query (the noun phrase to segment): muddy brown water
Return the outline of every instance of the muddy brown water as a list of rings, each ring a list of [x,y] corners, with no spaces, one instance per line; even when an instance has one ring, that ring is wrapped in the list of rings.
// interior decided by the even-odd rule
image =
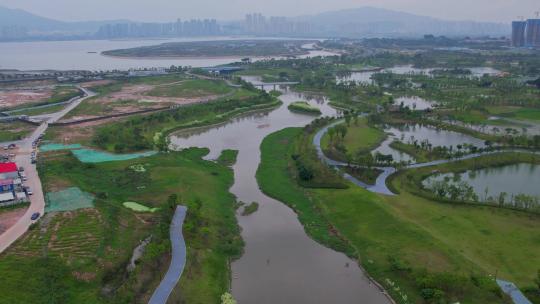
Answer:
[[[249,114],[222,125],[175,134],[171,139],[172,145],[178,149],[195,146],[210,148],[208,159],[216,159],[223,149],[234,149],[239,151],[237,163],[233,166],[235,181],[230,191],[241,201],[249,203],[255,201],[259,203],[259,210],[250,216],[238,216],[238,221],[242,229],[242,236],[246,243],[244,255],[232,264],[232,292],[239,304],[263,303],[390,303],[381,292],[363,273],[356,263],[343,254],[322,246],[307,236],[295,213],[286,205],[263,194],[259,189],[255,176],[260,160],[260,144],[267,135],[287,127],[302,127],[311,121],[316,117],[290,112],[286,106],[294,101],[304,100],[319,107],[324,115],[336,115],[336,110],[328,106],[325,97],[308,96],[290,91],[286,88],[280,88],[284,94],[280,98],[284,104],[276,110]]]

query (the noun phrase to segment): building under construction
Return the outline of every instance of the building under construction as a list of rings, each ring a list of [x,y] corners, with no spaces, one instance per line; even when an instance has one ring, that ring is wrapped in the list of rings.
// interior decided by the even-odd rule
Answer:
[[[512,46],[515,47],[524,47],[526,43],[525,37],[526,27],[527,23],[524,21],[513,21],[512,24]]]
[[[526,23],[526,32],[525,39],[526,37],[525,45],[529,47],[540,47],[540,19],[528,19]]]

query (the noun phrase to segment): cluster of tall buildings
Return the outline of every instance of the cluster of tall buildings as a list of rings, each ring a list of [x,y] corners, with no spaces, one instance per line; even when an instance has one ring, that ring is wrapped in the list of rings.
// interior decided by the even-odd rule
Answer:
[[[540,47],[540,19],[529,19],[525,21],[512,21],[512,46],[517,47]]]
[[[108,24],[100,27],[96,34],[97,38],[125,38],[148,37],[161,37],[165,36],[170,37],[199,36],[211,36],[221,34],[221,29],[216,20],[214,19],[194,19],[187,21],[183,21],[179,19],[175,22],[165,23],[128,23]]]
[[[244,23],[244,31],[249,34],[280,35],[303,35],[310,34],[313,30],[310,23],[293,21],[285,17],[273,17],[267,18],[259,13],[247,14]]]

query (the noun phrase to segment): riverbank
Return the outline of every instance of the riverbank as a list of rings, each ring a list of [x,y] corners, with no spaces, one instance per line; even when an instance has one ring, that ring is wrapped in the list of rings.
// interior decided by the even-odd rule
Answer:
[[[301,132],[287,129],[272,135],[265,140],[262,162],[277,167],[266,178],[260,179],[261,187],[270,191],[276,187],[281,187],[276,193],[285,202],[298,209],[304,199],[314,211],[310,213],[299,209],[298,214],[306,229],[316,240],[325,239],[312,232],[311,217],[326,221],[332,225],[334,233],[338,233],[357,253],[364,268],[387,288],[397,302],[404,303],[403,295],[407,296],[407,303],[428,300],[429,295],[421,292],[425,288],[438,292],[442,291],[441,297],[453,301],[481,303],[504,303],[501,291],[489,277],[492,269],[500,268],[502,264],[508,265],[500,276],[515,282],[521,286],[529,286],[533,281],[535,269],[512,270],[524,266],[530,261],[521,256],[525,253],[521,249],[523,244],[533,245],[525,239],[536,236],[537,221],[519,212],[504,210],[490,211],[482,207],[451,206],[430,201],[404,193],[397,196],[380,196],[355,186],[345,189],[308,189],[297,186],[297,181],[287,168],[290,147]],[[418,278],[426,275],[431,278],[432,285],[417,285]],[[511,222],[514,228],[513,232],[503,230],[502,222]],[[456,285],[445,285],[441,283],[451,277],[455,279]],[[512,245],[503,245],[506,238],[513,238]],[[315,221],[313,227],[328,227],[327,223],[319,226]],[[325,228],[317,232],[330,236]],[[510,237],[518,232],[519,238]],[[439,216],[444,220],[434,221]],[[279,180],[279,186],[272,180]],[[489,231],[497,231],[497,236]],[[496,240],[486,240],[495,236]],[[445,223],[451,220],[452,226]],[[282,187],[287,187],[287,192]]]
[[[360,259],[360,263],[365,270],[383,285],[398,303],[418,302],[422,298],[421,291],[422,287],[414,284],[418,277],[429,275],[436,279],[430,288],[437,289],[442,288],[439,281],[445,271],[449,271],[461,281],[459,289],[456,285],[444,291],[448,299],[458,300],[475,299],[477,303],[490,303],[503,301],[490,291],[488,286],[493,286],[494,282],[481,287],[474,286],[465,274],[476,268],[476,275],[483,278],[486,274],[463,258],[455,254],[453,249],[440,243],[427,232],[401,218],[377,195],[355,186],[344,189],[308,189],[299,187],[296,179],[290,174],[288,162],[292,148],[301,133],[300,129],[286,129],[268,136],[262,146],[262,163],[257,175],[261,188],[266,192],[275,196],[295,209],[307,232],[318,241]],[[461,295],[460,289],[467,289],[466,295]],[[424,253],[422,257],[415,255],[419,250]],[[428,273],[421,274],[423,268],[429,269]],[[437,256],[437,262],[431,260]]]

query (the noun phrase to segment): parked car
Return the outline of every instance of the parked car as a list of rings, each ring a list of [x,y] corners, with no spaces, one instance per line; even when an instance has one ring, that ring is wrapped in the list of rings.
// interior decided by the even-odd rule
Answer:
[[[24,189],[27,195],[33,195],[33,194],[32,190],[28,187],[27,187]]]
[[[40,213],[38,212],[36,212],[31,215],[31,220],[35,221],[36,220],[40,217]]]
[[[16,144],[10,144],[8,147],[8,149],[12,149],[16,148]]]

